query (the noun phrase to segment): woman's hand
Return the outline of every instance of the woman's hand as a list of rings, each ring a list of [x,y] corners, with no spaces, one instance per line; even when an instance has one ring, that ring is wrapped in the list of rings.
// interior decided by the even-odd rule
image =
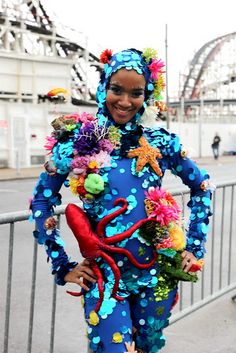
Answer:
[[[89,290],[89,287],[87,285],[83,283],[84,281],[82,280],[90,281],[88,282],[95,283],[96,281],[96,277],[92,269],[91,269],[89,261],[86,258],[82,263],[78,264],[72,271],[68,272],[64,278],[64,281],[77,284],[87,291]]]
[[[181,255],[182,257],[182,268],[184,272],[189,272],[189,271],[191,267],[197,260],[197,259],[192,253],[187,251],[183,251]]]

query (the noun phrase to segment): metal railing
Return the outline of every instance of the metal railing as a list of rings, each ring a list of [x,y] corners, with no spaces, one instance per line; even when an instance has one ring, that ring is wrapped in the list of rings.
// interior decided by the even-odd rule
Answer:
[[[33,226],[28,222],[29,212],[24,211],[0,215],[0,230],[4,229],[0,236],[0,269],[1,273],[0,290],[0,314],[2,319],[0,323],[0,332],[4,332],[3,340],[0,336],[0,347],[3,346],[3,353],[20,352],[34,353],[41,352],[58,352],[57,345],[63,348],[63,341],[66,341],[67,350],[69,353],[68,341],[71,345],[71,352],[76,350],[80,345],[80,351],[87,351],[87,341],[82,332],[84,328],[82,311],[74,313],[74,301],[68,300],[66,306],[62,306],[65,301],[65,289],[56,286],[47,273],[50,266],[38,257],[45,259],[44,251],[38,251],[38,246],[31,235]],[[171,321],[173,323],[233,289],[236,288],[236,264],[233,260],[236,256],[236,239],[233,235],[236,229],[235,219],[236,205],[236,199],[235,190],[236,182],[218,184],[213,196],[211,224],[210,230],[208,235],[206,265],[200,276],[200,280],[196,283],[180,282],[180,300],[174,310]],[[186,200],[189,192],[184,188],[171,192],[183,206],[183,216],[187,218],[188,209],[186,204]],[[63,232],[63,239],[67,229],[63,215],[64,207],[56,209],[60,227]],[[30,263],[30,254],[32,254],[32,263]],[[83,326],[81,330],[77,331],[79,326]],[[78,341],[74,343],[76,335]],[[66,328],[62,321],[66,322]]]

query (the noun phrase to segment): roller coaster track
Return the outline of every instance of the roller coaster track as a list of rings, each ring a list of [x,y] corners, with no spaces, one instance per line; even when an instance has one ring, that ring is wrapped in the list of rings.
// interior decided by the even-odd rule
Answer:
[[[47,7],[47,1],[35,0],[18,0],[18,2],[11,0],[2,0],[2,9],[0,5],[0,51],[10,51],[18,53],[20,52],[27,55],[45,55],[72,60],[71,75],[72,90],[71,95],[73,104],[95,104],[95,88],[98,82],[94,82],[94,77],[99,78],[101,69],[102,68],[98,57],[101,50],[98,46],[90,50],[88,38],[83,34],[65,26],[58,22],[56,15]],[[31,51],[25,44],[26,39],[31,42]]]
[[[190,69],[188,74],[185,80],[181,94],[181,97],[187,99],[191,100],[200,98],[200,94],[202,85],[203,76],[206,71],[215,58],[218,52],[220,51],[224,44],[232,39],[236,38],[236,31],[216,38],[208,42],[201,47],[197,52],[193,58],[190,64]]]

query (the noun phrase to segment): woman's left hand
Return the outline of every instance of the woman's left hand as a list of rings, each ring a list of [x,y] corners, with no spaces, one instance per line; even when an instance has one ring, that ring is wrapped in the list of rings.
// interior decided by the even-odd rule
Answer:
[[[183,251],[181,255],[182,257],[182,268],[184,272],[189,272],[189,271],[191,267],[197,260],[197,259],[192,253],[187,251]]]

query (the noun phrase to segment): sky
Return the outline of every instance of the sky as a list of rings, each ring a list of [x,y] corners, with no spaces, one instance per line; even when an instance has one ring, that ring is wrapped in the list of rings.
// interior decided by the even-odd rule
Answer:
[[[186,71],[195,53],[207,42],[218,37],[229,33],[236,32],[236,19],[235,15],[236,5],[235,0],[214,1],[210,0],[165,0],[161,1],[155,0],[72,0],[63,1],[53,0],[45,0],[57,16],[60,22],[85,34],[92,41],[99,45],[102,50],[108,48],[116,51],[132,47],[142,50],[147,47],[152,47],[156,49],[160,58],[167,62],[168,82],[168,91],[170,96],[177,96],[179,88],[180,79]]]

